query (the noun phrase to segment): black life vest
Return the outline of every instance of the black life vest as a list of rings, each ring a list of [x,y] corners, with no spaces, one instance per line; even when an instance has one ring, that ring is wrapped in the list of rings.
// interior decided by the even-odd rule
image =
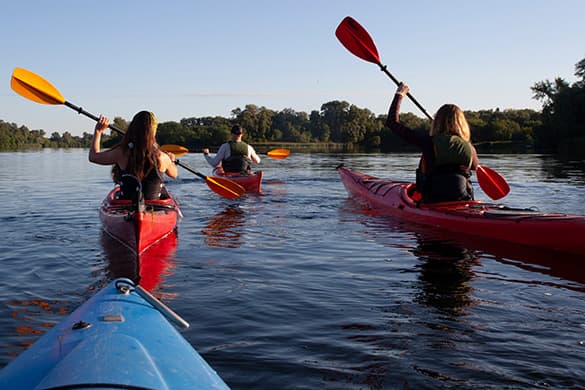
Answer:
[[[426,166],[424,159],[421,159],[417,173],[417,187],[422,194],[422,201],[425,203],[432,203],[449,201],[468,200],[474,199],[473,188],[470,181],[470,170],[473,159],[473,152],[471,144],[458,136],[448,135],[437,135],[432,137],[434,154],[429,166]]]
[[[141,190],[145,200],[160,200],[162,188],[164,184],[164,180],[158,168],[157,158],[154,157],[154,167],[147,167],[149,170],[138,186],[138,179],[134,176],[124,171],[122,171],[120,186],[121,188],[120,195],[120,199],[127,199],[136,200]]]
[[[230,147],[230,157],[222,160],[222,167],[225,172],[240,172],[245,173],[251,170],[251,160],[247,157],[248,153],[248,146],[245,142],[241,142],[229,141],[228,143]]]

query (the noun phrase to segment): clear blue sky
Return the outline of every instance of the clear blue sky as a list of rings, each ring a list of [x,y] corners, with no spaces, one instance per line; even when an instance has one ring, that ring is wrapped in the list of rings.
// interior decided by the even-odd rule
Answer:
[[[574,65],[585,56],[585,0],[492,0],[488,1],[448,0],[440,1],[342,0],[152,1],[148,0],[52,1],[18,0],[3,4],[0,26],[0,119],[51,133],[69,131],[75,135],[92,131],[94,122],[63,106],[46,106],[28,101],[10,90],[10,77],[15,67],[27,68],[51,82],[67,100],[93,113],[129,119],[140,109],[155,111],[160,121],[175,121],[194,116],[230,116],[231,110],[253,104],[276,110],[287,108],[309,112],[332,100],[344,100],[378,114],[385,113],[396,86],[376,66],[354,57],[335,39],[334,30],[345,16],[352,16],[367,29],[375,42],[383,62],[395,77],[409,84],[413,95],[431,114],[446,101],[457,104],[465,110],[520,108],[540,109],[540,103],[532,99],[531,87],[536,82],[559,77],[574,83]],[[405,103],[404,110],[423,116],[414,105]]]

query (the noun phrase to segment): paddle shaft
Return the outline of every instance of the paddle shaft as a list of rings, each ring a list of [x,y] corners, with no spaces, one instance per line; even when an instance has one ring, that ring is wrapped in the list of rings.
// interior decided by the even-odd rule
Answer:
[[[63,104],[77,112],[90,118],[97,122],[100,118],[85,110],[81,107],[75,105],[67,101],[66,100]],[[175,160],[175,163],[190,172],[196,175],[205,180],[207,177],[189,166],[183,163],[178,160]],[[113,124],[110,124],[108,127],[112,130],[124,136],[125,132]]]
[[[410,99],[425,115],[429,120],[430,120],[434,119],[432,117],[425,109],[409,92],[407,95]],[[388,70],[386,65],[384,65],[379,62],[377,63],[380,68],[397,86],[400,85],[400,81],[393,76]]]

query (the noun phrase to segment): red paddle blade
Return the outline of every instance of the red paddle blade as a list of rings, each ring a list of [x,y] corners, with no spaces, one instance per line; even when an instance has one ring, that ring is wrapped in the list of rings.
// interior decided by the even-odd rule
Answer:
[[[363,60],[377,64],[380,64],[380,58],[376,47],[368,32],[354,19],[348,16],[349,17],[344,18],[337,28],[335,34],[339,41],[352,53]]]
[[[491,199],[496,200],[502,198],[508,194],[510,190],[509,186],[505,179],[498,173],[488,167],[478,166],[476,172],[479,184],[482,189]]]

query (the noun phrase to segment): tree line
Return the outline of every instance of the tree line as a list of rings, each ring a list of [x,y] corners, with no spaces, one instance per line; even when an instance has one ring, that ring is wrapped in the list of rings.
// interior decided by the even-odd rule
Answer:
[[[296,111],[289,108],[277,111],[251,104],[232,110],[230,118],[215,116],[184,118],[177,122],[173,121],[160,123],[157,132],[157,138],[160,144],[180,144],[194,151],[204,147],[217,146],[229,139],[231,126],[237,122],[246,130],[246,140],[251,143],[332,143],[356,146],[366,149],[401,150],[408,146],[384,126],[386,115],[376,115],[366,108],[360,108],[348,102],[335,100],[325,103],[320,108],[309,113]],[[554,151],[565,145],[585,142],[585,58],[576,64],[577,82],[571,84],[560,78],[538,82],[532,88],[534,98],[543,102],[542,112],[529,109],[483,110],[465,112],[472,131],[472,141],[477,145],[504,143],[521,145],[528,149],[547,151]],[[33,130],[0,120],[0,150],[10,150],[26,148],[65,147],[88,148],[92,137],[91,133],[83,133],[82,137],[72,135],[66,130],[62,135],[54,131],[48,138],[43,130]],[[403,113],[400,117],[402,122],[416,131],[428,131],[430,124],[428,120],[411,113]],[[104,137],[104,146],[111,146],[120,138],[117,134]],[[117,117],[113,122],[123,130],[127,128],[127,120]]]

